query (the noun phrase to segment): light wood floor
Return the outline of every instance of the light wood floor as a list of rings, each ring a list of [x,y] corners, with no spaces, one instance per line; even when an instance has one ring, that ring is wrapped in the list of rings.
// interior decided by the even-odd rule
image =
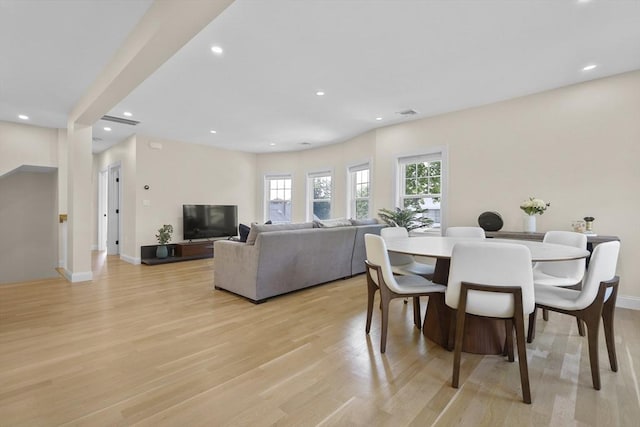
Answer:
[[[366,294],[364,276],[334,282],[255,305],[226,292],[212,290],[214,259],[157,266],[136,266],[96,253],[93,283],[70,284],[58,279],[0,286],[0,426],[69,425],[108,426],[126,425],[171,426],[271,425],[312,426],[426,426],[475,425],[636,426],[640,424],[640,312],[619,309],[616,314],[616,338],[620,369],[618,373],[610,372],[603,338],[600,344],[602,391],[592,389],[586,339],[578,336],[574,320],[551,313],[549,323],[539,319],[537,340],[528,346],[533,405],[522,404],[517,363],[509,363],[501,357],[463,354],[460,390],[450,388],[452,354],[425,339],[412,325],[411,308],[398,300],[392,304],[387,354],[379,354],[379,313],[375,314],[371,336],[364,334]]]

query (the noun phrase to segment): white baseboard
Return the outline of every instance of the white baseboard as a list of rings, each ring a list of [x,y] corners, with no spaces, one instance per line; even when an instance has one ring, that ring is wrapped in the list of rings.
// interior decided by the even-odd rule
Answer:
[[[85,272],[73,273],[66,269],[65,270],[64,268],[63,273],[65,277],[68,281],[73,283],[91,281],[93,277],[93,273],[91,271]]]
[[[91,248],[92,251],[97,251],[98,249],[98,245],[96,244],[97,245],[92,245]]]
[[[616,303],[616,307],[636,310],[640,310],[640,298],[631,296],[620,296],[619,294]]]
[[[120,259],[131,264],[137,265],[141,263],[141,258],[128,256],[128,255],[121,254],[120,257]]]

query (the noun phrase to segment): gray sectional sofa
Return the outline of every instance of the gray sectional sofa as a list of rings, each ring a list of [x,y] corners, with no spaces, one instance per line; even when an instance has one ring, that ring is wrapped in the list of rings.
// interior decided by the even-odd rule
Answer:
[[[332,227],[328,228],[314,228],[313,223],[285,225],[253,225],[247,243],[225,240],[214,242],[214,258],[215,262],[214,283],[215,288],[226,290],[245,297],[255,303],[262,302],[268,298],[323,283],[363,273],[365,257],[364,235],[368,233],[378,234],[385,224],[376,224]]]

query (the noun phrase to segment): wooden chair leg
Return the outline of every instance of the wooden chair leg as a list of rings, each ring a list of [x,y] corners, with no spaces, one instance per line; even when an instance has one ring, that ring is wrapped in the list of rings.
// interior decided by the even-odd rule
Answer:
[[[528,365],[525,342],[524,323],[524,318],[522,302],[516,300],[516,308],[514,321],[515,325],[517,346],[518,350],[519,364],[523,397],[523,401],[528,404],[532,402],[531,398],[529,377],[528,372]]]
[[[602,312],[602,318],[605,337],[608,353],[611,369],[612,371],[617,372],[618,368],[615,344],[614,323],[615,303],[614,298],[610,297],[608,301],[604,304]]]
[[[532,342],[535,337],[536,320],[537,314],[537,307],[535,307],[533,311],[529,316],[529,320],[528,331],[527,341],[528,343],[532,343]]]
[[[544,321],[548,321],[549,317],[549,314],[547,309],[543,309],[542,311],[543,315],[543,319]]]
[[[375,293],[377,290],[377,286],[367,279],[368,291],[367,311],[366,326],[366,333],[368,334],[370,331],[372,319],[373,308]]]
[[[456,317],[455,345],[454,348],[454,357],[452,381],[452,387],[457,388],[459,387],[459,379],[462,347],[463,343],[465,318],[466,316],[466,311],[467,289],[463,287],[460,294],[458,307]]]
[[[584,337],[585,335],[584,323],[583,323],[581,319],[576,317],[577,324],[579,335]]]
[[[590,364],[592,376],[593,387],[597,390],[601,390],[599,367],[598,344],[599,314],[598,312],[594,319],[593,313],[589,313],[584,320],[587,326],[588,340]]]
[[[503,352],[503,356],[508,356],[509,362],[514,362],[515,358],[514,358],[513,335],[513,330],[514,324],[512,319],[505,319],[505,333],[506,331],[505,340],[505,347]]]
[[[387,333],[388,327],[388,323],[389,303],[391,299],[388,295],[381,291],[381,317],[382,321],[381,328],[381,340],[380,349],[381,353],[385,353],[386,349]]]
[[[413,305],[414,323],[416,327],[420,330],[421,328],[421,315],[420,298],[416,296],[417,297],[413,297]]]
[[[449,351],[450,351],[454,350],[455,346],[456,320],[457,322],[457,310],[451,310],[451,314],[449,317],[449,326],[448,347]]]

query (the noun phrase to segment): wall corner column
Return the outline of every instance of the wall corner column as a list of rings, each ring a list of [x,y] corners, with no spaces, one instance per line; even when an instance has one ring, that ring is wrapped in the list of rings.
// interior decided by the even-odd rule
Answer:
[[[67,211],[68,217],[66,242],[67,246],[65,275],[69,281],[74,282],[90,281],[93,277],[92,271],[91,252],[92,239],[91,234],[91,221],[92,173],[92,130],[90,126],[86,126],[75,123],[69,123],[67,129]]]

